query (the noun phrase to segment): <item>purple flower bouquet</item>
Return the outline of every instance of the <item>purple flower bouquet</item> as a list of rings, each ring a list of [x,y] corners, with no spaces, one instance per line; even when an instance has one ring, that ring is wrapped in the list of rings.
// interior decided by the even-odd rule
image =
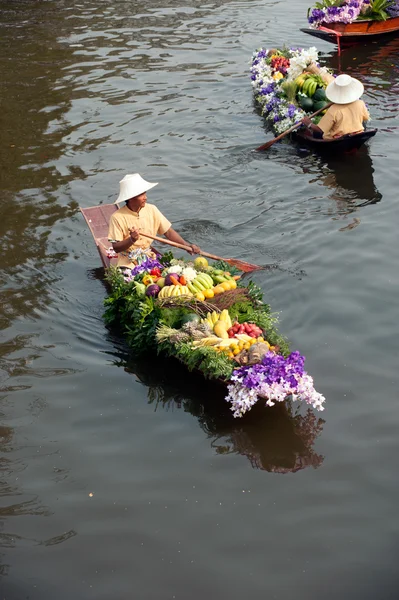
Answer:
[[[324,397],[314,389],[313,380],[304,369],[304,357],[298,352],[291,353],[287,358],[269,351],[264,357],[261,363],[250,366],[241,367],[235,370],[231,378],[231,383],[228,387],[228,393],[226,400],[232,404],[231,409],[235,417],[241,417],[246,412],[250,410],[260,397],[266,399],[266,405],[272,406],[277,402],[282,402],[288,398],[304,401],[320,411],[324,410]]]

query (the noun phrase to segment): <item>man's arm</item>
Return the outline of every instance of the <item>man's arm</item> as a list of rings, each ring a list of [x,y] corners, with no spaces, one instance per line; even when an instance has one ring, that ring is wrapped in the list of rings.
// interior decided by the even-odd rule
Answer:
[[[194,244],[192,244],[186,241],[171,227],[165,233],[165,237],[171,241],[187,246],[191,246],[191,254],[200,254],[201,252],[200,248]]]
[[[126,250],[132,246],[137,240],[139,237],[139,232],[133,228],[129,231],[129,236],[121,241],[113,242],[112,241],[112,246],[115,252],[118,253],[122,252]]]
[[[324,133],[322,129],[318,126],[312,123],[311,119],[308,117],[304,117],[302,121],[303,121],[303,123],[307,128],[309,130],[314,134],[316,134],[316,137],[322,138]]]

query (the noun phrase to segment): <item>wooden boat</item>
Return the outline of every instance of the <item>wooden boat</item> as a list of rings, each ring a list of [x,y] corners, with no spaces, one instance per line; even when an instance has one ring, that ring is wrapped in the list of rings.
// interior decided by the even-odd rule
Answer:
[[[341,45],[349,43],[369,41],[385,36],[396,34],[399,30],[399,16],[390,18],[384,21],[368,20],[358,20],[347,24],[338,22],[325,24],[316,28],[301,28],[302,32],[307,33],[315,37]]]
[[[101,259],[104,268],[106,268],[117,263],[117,258],[113,257],[108,240],[108,235],[109,221],[112,214],[119,208],[114,204],[106,204],[87,208],[79,208],[91,232]]]
[[[149,388],[149,402],[154,402],[169,406],[171,401],[183,406],[185,411],[196,416],[207,435],[213,438],[212,445],[219,454],[236,453],[247,457],[253,468],[275,473],[294,473],[311,466],[316,469],[323,463],[324,456],[315,452],[313,446],[323,427],[324,419],[316,417],[313,411],[308,407],[303,415],[286,402],[276,404],[273,408],[268,407],[266,411],[262,403],[256,404],[244,419],[234,419],[224,398],[226,393],[226,381],[219,379],[207,380],[199,370],[189,372],[181,361],[172,357],[166,358],[159,355],[158,360],[163,361],[164,367],[157,370],[153,368],[153,363],[142,359],[139,363],[137,358],[130,356],[124,370],[134,374],[136,378]],[[109,218],[117,209],[115,204],[79,208],[92,235],[104,268],[116,263],[115,258],[110,258],[110,249],[107,237]],[[167,385],[164,376],[165,371],[172,375],[167,379],[174,383]],[[176,386],[176,381],[180,382],[184,393],[180,393]]]
[[[304,142],[317,151],[332,153],[336,154],[354,151],[360,148],[360,147],[377,133],[378,129],[370,129],[359,133],[346,135],[339,138],[331,139],[319,139],[315,138],[306,130],[302,130],[296,131],[291,134],[293,139],[298,142]]]

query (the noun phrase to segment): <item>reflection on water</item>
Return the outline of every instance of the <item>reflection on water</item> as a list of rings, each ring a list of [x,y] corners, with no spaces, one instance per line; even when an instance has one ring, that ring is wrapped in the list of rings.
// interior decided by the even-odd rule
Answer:
[[[66,149],[61,140],[69,131],[62,118],[71,105],[71,95],[70,86],[57,86],[60,69],[72,60],[72,51],[67,47],[60,47],[55,38],[55,29],[41,26],[47,15],[47,6],[34,3],[20,2],[17,11],[10,5],[2,7],[0,27],[0,64],[2,75],[2,84],[0,88],[0,102],[2,106],[2,142],[0,146],[0,160],[3,167],[0,173],[0,183],[2,190],[0,205],[2,215],[0,230],[3,246],[7,251],[2,253],[2,268],[0,301],[3,307],[0,326],[5,329],[15,318],[28,317],[49,304],[49,284],[55,281],[51,270],[68,256],[64,249],[55,251],[48,248],[53,229],[60,220],[71,217],[79,209],[76,201],[70,200],[64,206],[60,205],[59,189],[80,175],[70,168],[62,172],[54,165]],[[59,122],[59,127],[50,129],[50,122]],[[22,23],[19,11],[23,13],[25,19]],[[63,30],[61,22],[56,32]]]
[[[329,216],[334,220],[353,218],[353,220],[340,230],[352,229],[360,223],[359,215],[353,216],[363,207],[379,203],[382,199],[382,195],[375,185],[374,176],[375,171],[368,146],[364,146],[355,152],[342,155],[321,156],[299,145],[286,151],[281,151],[273,158],[297,172],[308,176],[307,181],[310,187],[315,185],[320,187],[320,195],[309,197],[313,201],[317,200],[320,204],[317,210]],[[327,195],[323,188],[328,190]]]
[[[154,405],[154,409],[172,410],[181,409],[197,418],[201,428],[207,435],[217,454],[239,454],[247,457],[252,467],[274,473],[293,473],[309,466],[316,468],[322,464],[324,457],[313,450],[314,442],[321,432],[325,421],[317,417],[311,409],[303,411],[294,409],[292,405],[279,404],[272,408],[265,408],[261,402],[241,419],[234,419],[224,398],[226,391],[224,386],[205,381],[200,375],[188,374],[186,369],[173,360],[157,361],[157,372],[146,363],[122,356],[114,363],[133,375],[148,388],[148,402]],[[179,382],[178,385],[170,382]]]
[[[374,170],[367,146],[354,153],[349,153],[344,156],[337,156],[325,157],[319,160],[315,159],[304,163],[303,173],[311,173],[313,176],[308,183],[317,183],[332,190],[328,197],[335,201],[338,214],[352,213],[360,207],[379,202],[383,197],[376,187],[373,176]]]

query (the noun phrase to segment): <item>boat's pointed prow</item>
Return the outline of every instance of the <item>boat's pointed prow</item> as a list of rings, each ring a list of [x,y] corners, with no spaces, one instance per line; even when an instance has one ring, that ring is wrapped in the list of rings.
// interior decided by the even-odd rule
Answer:
[[[92,234],[102,261],[104,268],[108,267],[112,264],[116,264],[116,259],[109,257],[109,252],[108,231],[110,216],[119,208],[114,204],[107,204],[86,208],[79,208]]]

